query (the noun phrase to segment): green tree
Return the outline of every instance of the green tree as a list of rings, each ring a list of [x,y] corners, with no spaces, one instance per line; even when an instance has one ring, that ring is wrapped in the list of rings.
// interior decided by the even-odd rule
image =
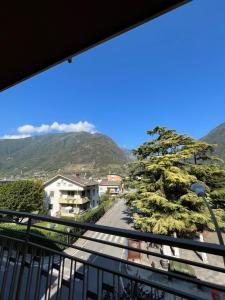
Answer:
[[[38,180],[37,181],[27,180],[20,180],[22,181],[17,181],[5,184],[0,186],[0,207],[3,209],[15,210],[27,212],[32,212],[37,211],[42,212],[43,208],[44,191],[42,182]]]
[[[186,135],[177,133],[176,131],[157,126],[154,129],[147,132],[153,138],[140,146],[134,153],[137,159],[133,164],[130,174],[129,184],[136,189],[136,192],[127,194],[128,201],[128,205],[133,205],[137,207],[141,213],[135,215],[135,222],[140,226],[141,230],[161,234],[170,234],[174,232],[181,234],[201,230],[205,228],[213,228],[209,214],[203,200],[191,191],[191,185],[195,182],[200,181],[204,183],[207,189],[208,193],[212,198],[212,204],[218,209],[217,214],[220,219],[219,222],[221,227],[224,227],[223,219],[224,214],[221,209],[221,203],[215,200],[218,194],[223,192],[225,187],[225,171],[217,164],[220,160],[212,154],[216,145],[211,145],[201,141],[196,140]]]

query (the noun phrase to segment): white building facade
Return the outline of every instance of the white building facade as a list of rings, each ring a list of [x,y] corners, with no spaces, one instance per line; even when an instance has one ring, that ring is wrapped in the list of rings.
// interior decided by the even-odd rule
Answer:
[[[121,182],[115,181],[109,181],[104,179],[100,181],[99,182],[99,196],[101,196],[106,193],[108,193],[110,195],[117,195],[121,193],[122,191],[122,186]]]
[[[57,175],[48,181],[44,184],[45,196],[45,206],[49,211],[49,215],[61,217],[66,216],[74,216],[82,213],[89,208],[93,208],[99,205],[99,196],[98,183],[82,178],[78,176],[71,176]]]

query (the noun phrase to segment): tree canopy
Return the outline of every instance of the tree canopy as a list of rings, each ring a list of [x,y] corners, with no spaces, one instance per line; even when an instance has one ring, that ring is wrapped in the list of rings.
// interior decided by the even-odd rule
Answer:
[[[146,131],[152,138],[133,151],[137,159],[133,164],[130,174],[129,183],[136,191],[127,195],[128,201],[128,205],[132,205],[138,208],[140,213],[135,215],[135,222],[140,226],[141,230],[161,234],[169,234],[176,232],[181,234],[209,228],[213,229],[209,213],[202,198],[198,196],[191,191],[191,185],[196,182],[201,182],[205,185],[213,206],[218,217],[220,226],[224,227],[224,214],[222,209],[223,203],[222,199],[225,194],[225,170],[220,167],[221,160],[212,154],[216,146],[200,141],[183,134],[180,134],[173,130],[157,126],[152,130]]]
[[[44,191],[42,182],[39,180],[34,181],[30,180],[22,180],[0,185],[0,207],[3,209],[15,210],[27,212],[42,211],[43,207]]]

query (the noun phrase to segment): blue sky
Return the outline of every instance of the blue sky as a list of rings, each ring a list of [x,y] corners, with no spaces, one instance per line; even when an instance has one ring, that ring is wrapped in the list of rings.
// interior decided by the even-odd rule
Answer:
[[[111,136],[119,145],[131,148],[135,147],[146,139],[145,131],[157,125],[163,125],[198,138],[203,136],[210,130],[225,121],[225,0],[196,0],[180,8],[109,41],[74,58],[72,64],[63,63],[0,94],[1,107],[0,130],[0,135],[36,134],[47,132],[67,131],[85,127],[87,131],[97,131]],[[29,123],[30,127],[20,127]],[[40,127],[44,123],[47,127]]]

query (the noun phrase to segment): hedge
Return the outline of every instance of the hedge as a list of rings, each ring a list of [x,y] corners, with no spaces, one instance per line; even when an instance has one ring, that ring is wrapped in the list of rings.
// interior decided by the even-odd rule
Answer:
[[[21,180],[12,182],[0,185],[0,207],[3,209],[14,210],[26,212],[32,212],[37,211],[42,212],[43,208],[44,190],[42,181],[38,180]]]

